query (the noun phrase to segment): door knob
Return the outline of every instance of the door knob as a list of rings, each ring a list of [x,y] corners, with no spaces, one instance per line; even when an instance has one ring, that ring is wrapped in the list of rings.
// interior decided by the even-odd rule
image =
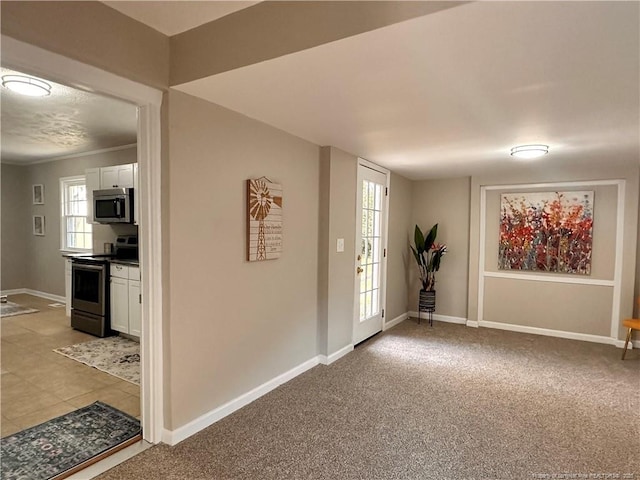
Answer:
[[[359,274],[363,272],[363,269],[361,267],[357,267],[357,274]]]

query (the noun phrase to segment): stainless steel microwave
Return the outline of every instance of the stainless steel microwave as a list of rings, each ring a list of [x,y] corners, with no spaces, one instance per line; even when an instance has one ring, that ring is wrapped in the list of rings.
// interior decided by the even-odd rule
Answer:
[[[118,189],[98,190],[93,191],[93,209],[94,221],[98,223],[133,223],[134,219],[133,211],[134,199],[134,188],[116,188]]]

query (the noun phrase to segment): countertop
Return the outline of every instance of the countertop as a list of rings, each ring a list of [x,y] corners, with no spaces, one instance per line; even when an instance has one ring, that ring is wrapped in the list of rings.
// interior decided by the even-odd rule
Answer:
[[[109,257],[113,255],[113,254],[96,253],[82,252],[83,253],[75,252],[62,252],[62,256],[65,258],[70,258],[91,257]]]
[[[139,260],[135,259],[126,259],[114,258],[113,254],[95,253],[91,253],[63,252],[62,256],[69,259],[87,257],[97,257],[104,258],[110,263],[115,263],[130,266],[139,267]]]
[[[139,267],[139,260],[129,259],[119,259],[111,258],[113,259],[109,259],[109,263],[126,265],[129,266]]]

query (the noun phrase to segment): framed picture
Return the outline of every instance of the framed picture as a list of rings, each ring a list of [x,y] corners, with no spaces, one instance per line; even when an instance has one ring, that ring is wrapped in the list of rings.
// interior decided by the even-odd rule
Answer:
[[[594,191],[550,191],[552,192],[506,193],[501,195],[500,230],[498,261],[498,268],[504,270],[541,271],[568,274],[590,275],[592,254]]]
[[[44,188],[43,184],[36,184],[32,186],[32,190],[33,204],[36,205],[40,205],[44,204]]]
[[[249,179],[246,186],[247,200],[247,260],[251,262],[275,259],[280,257],[282,250],[282,212],[283,202],[282,185],[274,183],[265,177],[257,179]]]
[[[45,234],[45,217],[42,215],[34,215],[33,218],[33,234],[37,236],[44,236]]]

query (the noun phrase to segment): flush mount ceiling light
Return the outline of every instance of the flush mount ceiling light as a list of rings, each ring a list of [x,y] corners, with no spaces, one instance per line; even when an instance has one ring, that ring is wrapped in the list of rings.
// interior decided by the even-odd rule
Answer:
[[[2,77],[2,85],[7,88],[19,94],[30,96],[48,96],[51,92],[51,85],[44,81],[32,77],[21,75],[6,75]]]
[[[535,144],[530,145],[525,145],[513,147],[510,154],[515,157],[525,159],[531,159],[535,158],[540,157],[548,153],[549,149],[548,145]]]

